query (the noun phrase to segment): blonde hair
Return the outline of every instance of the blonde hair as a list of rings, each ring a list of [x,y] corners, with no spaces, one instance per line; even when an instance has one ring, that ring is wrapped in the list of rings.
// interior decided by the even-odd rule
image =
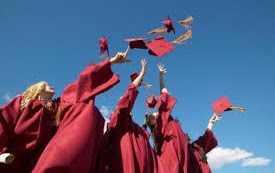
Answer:
[[[48,83],[44,81],[40,81],[42,82],[39,82],[35,84],[34,84],[28,88],[26,90],[22,95],[23,97],[20,104],[20,111],[22,111],[32,100],[37,99],[39,95],[45,88],[47,84]]]

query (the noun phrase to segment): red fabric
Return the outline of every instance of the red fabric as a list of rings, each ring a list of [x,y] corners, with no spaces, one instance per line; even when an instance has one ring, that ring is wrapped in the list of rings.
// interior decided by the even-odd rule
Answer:
[[[217,142],[216,138],[211,130],[207,129],[204,134],[203,136],[199,137],[199,139],[188,145],[189,158],[188,173],[211,173],[210,167],[209,166],[207,162],[203,161],[203,159],[201,155],[198,151],[199,150],[205,154],[206,154],[210,151],[217,146]]]
[[[167,31],[169,34],[172,30],[175,35],[175,31],[172,21],[168,15],[168,19],[163,21],[162,22],[162,23],[167,29]]]
[[[104,37],[99,39],[100,49],[100,54],[104,53],[106,50],[109,57],[109,52],[107,39],[105,35]]]
[[[43,150],[51,138],[55,130],[55,126],[53,124],[53,118],[56,113],[59,100],[55,100],[51,108],[47,109],[44,101],[35,100],[31,102],[27,107],[25,107],[21,113],[19,112],[20,106],[20,102],[23,96],[17,96],[12,100],[0,109],[0,154],[7,152],[12,153],[15,157],[14,161],[10,164],[6,164],[0,163],[0,173],[27,173],[31,172]]]
[[[220,98],[212,104],[212,108],[214,109],[215,113],[219,115],[219,114],[224,113],[222,112],[229,110],[232,105],[231,103],[226,96],[224,96]]]
[[[162,37],[158,37],[156,38],[151,41],[147,43],[146,42],[146,47],[147,46],[149,50],[148,51],[149,54],[156,56],[161,57],[165,55],[174,49],[175,47],[174,45]]]
[[[34,168],[33,173],[78,173],[76,172],[83,173],[88,172],[90,168],[94,169],[97,152],[101,144],[101,140],[99,140],[102,136],[104,124],[104,119],[98,109],[94,104],[95,96],[109,89],[119,82],[118,76],[113,74],[110,67],[111,67],[110,61],[106,60],[98,64],[90,64],[86,69],[82,71],[77,81],[67,86],[61,98],[61,106],[62,110],[61,117],[61,122],[56,133],[47,146],[39,159],[35,168]]]
[[[138,92],[134,84],[130,84],[127,91],[124,95],[118,102],[116,109],[111,116],[110,124],[109,122],[108,126],[108,130],[104,137],[103,144],[100,155],[99,156],[97,172],[104,173],[104,172],[127,173],[152,173],[157,172],[154,154],[153,150],[150,145],[149,140],[149,134],[142,128],[138,124],[134,123],[130,114],[137,96]]]
[[[182,129],[178,121],[174,120],[171,115],[171,112],[176,102],[176,99],[166,93],[162,93],[160,99],[162,100],[158,102],[158,109],[157,122],[156,126],[157,132],[156,136],[160,146],[160,150],[157,152],[158,156],[158,168],[160,173],[187,173],[188,156],[187,147],[187,142],[185,134]]]
[[[131,49],[137,48],[142,49],[147,49],[147,47],[144,41],[146,38],[133,38],[129,39],[125,39],[125,41],[129,42],[129,45]]]

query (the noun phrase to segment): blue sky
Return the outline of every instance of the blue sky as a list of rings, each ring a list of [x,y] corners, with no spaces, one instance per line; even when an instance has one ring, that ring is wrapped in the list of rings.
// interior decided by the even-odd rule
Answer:
[[[172,52],[161,58],[150,55],[144,50],[130,50],[129,57],[132,63],[113,66],[113,71],[121,75],[121,82],[111,90],[97,97],[96,104],[107,118],[109,113],[114,109],[118,98],[123,94],[130,80],[129,75],[133,72],[140,70],[140,59],[147,58],[148,68],[144,81],[153,85],[150,89],[140,88],[140,93],[133,110],[135,121],[141,125],[146,109],[143,102],[150,93],[159,95],[158,72],[156,64],[161,62],[165,64],[167,71],[165,82],[170,93],[177,98],[177,103],[171,115],[179,119],[184,129],[194,140],[203,133],[213,112],[210,104],[222,96],[227,96],[233,104],[247,108],[245,113],[234,111],[223,114],[223,119],[215,124],[214,128],[219,144],[217,148],[208,155],[210,165],[214,173],[230,173],[234,172],[265,173],[275,172],[274,162],[275,158],[273,149],[275,140],[273,126],[275,119],[275,112],[273,108],[275,103],[275,43],[275,2],[271,0],[227,0],[223,1],[215,0],[204,1],[200,0],[188,1],[184,0],[164,1],[128,0],[106,1],[46,0],[0,0],[0,58],[1,62],[0,75],[1,79],[0,92],[0,105],[4,105],[7,101],[16,95],[22,93],[29,85],[42,80],[48,81],[56,89],[56,97],[62,93],[64,87],[75,79],[79,73],[89,62],[100,62],[98,39],[106,34],[109,44],[109,50],[112,55],[119,51],[124,51],[128,45],[123,39],[143,36],[152,39],[156,35],[146,35],[148,31],[161,26],[161,21],[166,19],[169,14],[175,25],[176,34],[163,35],[166,39],[171,40],[179,36],[185,32],[184,28],[176,23],[190,16],[194,17],[192,39],[182,45],[177,45]]]

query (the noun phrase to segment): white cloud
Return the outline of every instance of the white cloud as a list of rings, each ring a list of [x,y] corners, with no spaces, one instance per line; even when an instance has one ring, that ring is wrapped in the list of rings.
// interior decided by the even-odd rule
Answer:
[[[101,105],[100,111],[104,118],[105,118],[109,119],[111,111],[107,108],[109,107],[103,105],[102,107]]]
[[[207,154],[209,166],[214,169],[215,168],[219,168],[225,165],[225,164],[234,163],[250,157],[253,156],[253,153],[251,153],[239,148],[235,148],[233,149],[227,148],[217,147]]]
[[[10,95],[6,93],[5,95],[4,93],[3,99],[6,101],[10,101],[12,98]]]
[[[104,134],[106,132],[107,128],[107,124],[110,120],[110,115],[111,111],[107,108],[109,107],[103,105],[102,107],[101,105],[100,111],[103,116],[105,120],[104,129]]]
[[[246,167],[249,166],[264,166],[268,165],[271,161],[271,159],[269,159],[262,157],[257,157],[255,158],[250,158],[244,159],[241,165],[242,166]]]

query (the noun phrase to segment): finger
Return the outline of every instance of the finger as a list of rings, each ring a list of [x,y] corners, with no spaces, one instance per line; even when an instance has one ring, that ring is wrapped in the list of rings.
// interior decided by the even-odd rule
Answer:
[[[127,56],[130,49],[130,47],[129,45],[124,53],[125,58]]]

